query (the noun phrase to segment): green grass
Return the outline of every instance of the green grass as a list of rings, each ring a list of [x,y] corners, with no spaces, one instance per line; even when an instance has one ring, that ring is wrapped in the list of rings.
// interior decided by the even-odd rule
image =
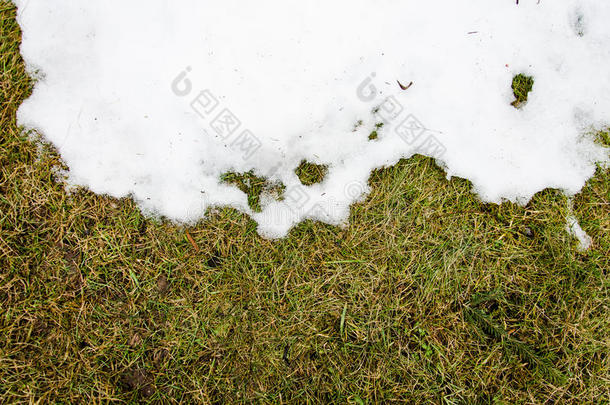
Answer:
[[[295,173],[300,180],[302,184],[306,186],[310,186],[317,183],[321,183],[324,179],[328,171],[328,166],[311,163],[304,160],[300,164],[295,170]]]
[[[385,125],[383,123],[379,123],[375,125],[375,130],[372,131],[368,138],[370,141],[378,139],[379,135],[378,131],[382,129],[381,128]]]
[[[515,108],[520,108],[527,102],[529,93],[533,90],[534,80],[532,77],[521,74],[514,76],[512,86],[513,92],[516,100],[511,103]]]
[[[221,176],[221,181],[230,184],[234,185],[247,195],[248,199],[248,203],[251,209],[256,212],[261,212],[262,210],[260,199],[263,193],[276,198],[283,198],[283,194],[285,187],[283,184],[278,184],[268,181],[267,179],[256,176],[253,172],[239,173],[229,172],[231,173],[226,173]]]
[[[234,210],[224,209],[190,229],[145,218],[130,199],[117,200],[81,190],[69,196],[53,175],[61,160],[50,146],[41,151],[16,128],[15,111],[32,89],[18,52],[20,36],[12,4],[0,1],[0,298],[0,403],[82,403],[86,402],[323,403],[604,403],[609,394],[609,282],[610,259],[609,170],[601,168],[574,202],[574,212],[594,242],[592,249],[581,254],[565,231],[566,197],[554,190],[541,191],[525,208],[509,203],[498,206],[478,202],[466,180],[448,180],[432,160],[418,156],[372,174],[370,197],[351,208],[350,224],[345,230],[310,221],[297,226],[286,239],[273,242],[257,237],[255,222]],[[608,134],[600,134],[600,141],[608,143]]]

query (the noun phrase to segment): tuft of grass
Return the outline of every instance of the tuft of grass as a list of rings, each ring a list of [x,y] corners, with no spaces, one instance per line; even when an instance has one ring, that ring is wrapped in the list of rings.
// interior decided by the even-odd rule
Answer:
[[[256,176],[252,171],[244,173],[240,173],[230,172],[226,173],[221,176],[221,181],[230,184],[237,186],[241,191],[248,195],[248,203],[251,209],[256,212],[262,212],[260,201],[262,194],[265,193],[276,198],[281,198],[285,187],[283,185],[271,182],[264,178]]]
[[[597,133],[596,142],[606,147],[610,147],[610,132],[606,131],[602,131]]]
[[[532,91],[534,83],[533,77],[527,76],[523,74],[517,74],[513,79],[511,87],[513,91],[516,100],[511,103],[515,108],[520,108],[527,102],[529,93]]]
[[[351,209],[349,227],[339,228],[309,221],[298,225],[285,240],[271,241],[258,237],[255,223],[234,209],[222,208],[196,226],[187,228],[144,217],[132,200],[96,195],[84,189],[69,195],[53,175],[61,160],[52,147],[42,148],[24,136],[14,120],[17,108],[32,90],[18,50],[20,35],[12,3],[0,1],[0,314],[0,403],[136,403],[392,403],[601,403],[608,397],[610,306],[608,279],[610,263],[609,169],[601,167],[573,202],[575,215],[595,243],[591,250],[582,253],[564,228],[569,201],[558,190],[544,190],[525,207],[513,204],[487,205],[471,194],[471,183],[455,177],[450,182],[432,159],[417,156],[371,174],[371,195]],[[250,174],[234,174],[225,179],[247,190],[261,190],[263,181]],[[549,378],[551,368],[566,378]]]
[[[369,140],[369,141],[378,139],[379,136],[378,131],[385,125],[382,123],[377,123],[374,131],[372,131],[368,138]]]
[[[303,160],[300,164],[295,170],[296,175],[298,176],[302,184],[306,186],[310,186],[314,184],[322,182],[328,172],[328,166],[311,163]]]

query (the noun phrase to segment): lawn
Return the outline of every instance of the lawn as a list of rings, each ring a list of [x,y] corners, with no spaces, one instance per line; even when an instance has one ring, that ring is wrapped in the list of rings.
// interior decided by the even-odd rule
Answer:
[[[601,403],[608,401],[610,388],[610,304],[608,274],[610,270],[610,170],[602,167],[573,201],[574,213],[594,243],[585,253],[565,230],[570,201],[558,190],[541,191],[527,206],[482,204],[472,192],[470,182],[456,178],[449,181],[432,159],[417,156],[373,173],[370,182],[372,192],[365,201],[352,207],[349,226],[343,229],[314,222],[299,224],[285,240],[269,241],[257,236],[256,223],[233,209],[218,210],[196,226],[187,228],[143,216],[131,199],[119,200],[78,189],[68,194],[55,175],[63,163],[53,147],[33,141],[16,125],[15,112],[33,89],[19,54],[20,33],[12,3],[0,0],[0,403],[192,402],[215,403],[523,403]],[[241,186],[239,175],[223,179]],[[610,144],[608,134],[599,134],[600,143]]]

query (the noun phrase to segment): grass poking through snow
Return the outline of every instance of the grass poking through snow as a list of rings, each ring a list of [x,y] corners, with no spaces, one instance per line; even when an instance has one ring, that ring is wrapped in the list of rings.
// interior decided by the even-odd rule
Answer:
[[[230,172],[222,175],[221,181],[225,183],[234,185],[247,195],[249,207],[256,212],[262,212],[261,199],[264,193],[276,199],[281,199],[285,187],[281,184],[270,182],[264,178],[256,176],[253,172],[239,173]]]
[[[516,100],[511,103],[515,108],[521,108],[527,102],[529,93],[533,90],[534,80],[532,77],[521,74],[514,77],[513,82],[511,86]]]
[[[296,169],[295,173],[299,178],[302,184],[306,186],[310,186],[317,183],[321,183],[324,179],[328,171],[328,166],[311,163],[304,160],[300,164]]]
[[[609,171],[601,168],[574,202],[574,212],[595,243],[590,251],[580,253],[565,231],[566,197],[553,189],[539,193],[527,206],[483,204],[474,197],[466,180],[448,180],[431,159],[416,157],[372,174],[370,197],[351,209],[350,224],[345,230],[309,221],[296,227],[286,239],[273,242],[257,237],[255,222],[232,209],[224,209],[190,230],[143,217],[132,201],[99,196],[83,190],[70,195],[54,179],[55,168],[62,162],[52,148],[41,150],[21,133],[15,124],[15,111],[32,89],[18,52],[20,35],[11,3],[0,1],[0,305],[0,403],[156,402],[267,403],[601,403],[608,399],[610,306],[608,277],[610,256]],[[262,190],[264,180],[236,175],[227,179],[248,192]]]

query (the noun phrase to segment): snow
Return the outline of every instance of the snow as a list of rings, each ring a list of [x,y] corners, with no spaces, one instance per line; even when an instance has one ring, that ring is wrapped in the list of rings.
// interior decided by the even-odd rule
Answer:
[[[593,239],[583,230],[574,213],[573,200],[569,198],[568,203],[568,212],[566,218],[566,230],[568,234],[578,240],[578,249],[580,252],[584,252],[590,249],[593,244]]]
[[[591,237],[582,229],[577,219],[572,215],[567,217],[566,231],[572,236],[576,238],[579,242],[578,246],[578,250],[582,252],[587,251],[591,246],[593,242]]]
[[[513,0],[456,2],[451,0],[309,1],[283,0],[214,2],[154,0],[15,0],[23,33],[22,52],[31,74],[39,78],[33,93],[17,112],[20,125],[36,130],[57,147],[70,170],[65,174],[67,186],[84,186],[97,193],[134,198],[145,213],[189,224],[203,218],[209,207],[232,206],[250,215],[259,224],[258,231],[267,238],[283,237],[296,224],[311,217],[335,225],[345,224],[351,204],[366,197],[370,172],[418,153],[434,156],[449,176],[469,178],[481,200],[498,203],[508,200],[525,203],[538,191],[551,186],[571,195],[578,193],[599,163],[608,164],[609,152],[591,140],[590,132],[607,127],[610,116],[610,3],[597,0]],[[285,199],[263,198],[263,212],[252,212],[242,191],[219,180],[222,173],[250,171],[286,185]],[[302,160],[330,166],[323,183],[303,187],[294,171]],[[513,108],[512,78],[521,72],[536,80],[526,105]],[[380,121],[385,123],[375,141],[367,137]]]

